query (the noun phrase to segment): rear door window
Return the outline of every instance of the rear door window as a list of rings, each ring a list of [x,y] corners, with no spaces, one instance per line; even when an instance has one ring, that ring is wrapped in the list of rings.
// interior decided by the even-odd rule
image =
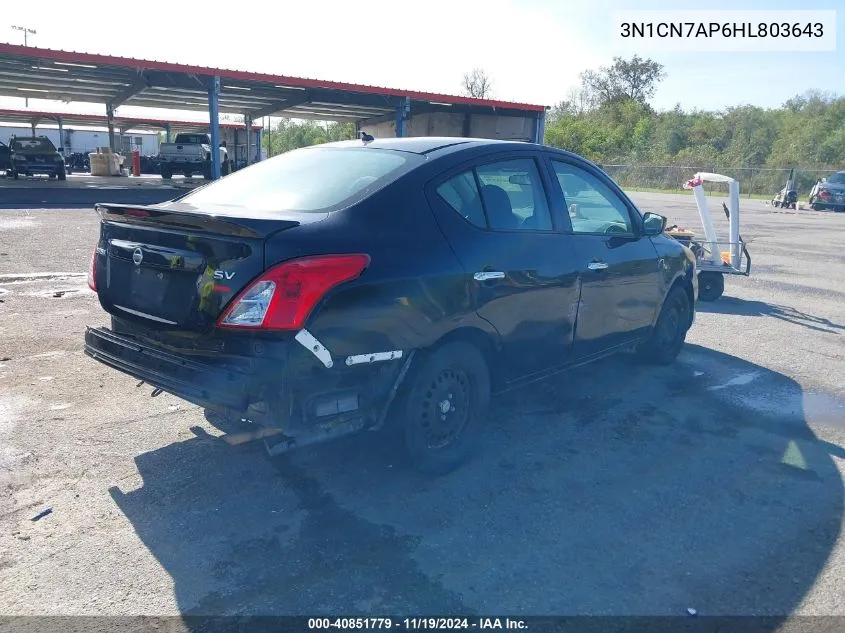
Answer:
[[[527,158],[503,161],[482,165],[476,169],[478,179],[482,186],[481,192],[490,227],[495,230],[553,230],[552,222],[548,204],[541,178],[534,160]]]
[[[451,177],[437,187],[437,193],[457,213],[474,226],[501,231],[535,230],[552,231],[553,227],[546,193],[534,159],[527,158],[507,160],[484,164]]]
[[[437,192],[459,215],[472,224],[480,228],[486,228],[487,224],[478,188],[472,171],[467,171],[451,178],[436,188]]]

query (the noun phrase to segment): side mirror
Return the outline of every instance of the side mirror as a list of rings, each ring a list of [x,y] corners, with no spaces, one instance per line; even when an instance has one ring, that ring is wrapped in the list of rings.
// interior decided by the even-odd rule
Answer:
[[[667,222],[667,218],[658,214],[650,212],[646,212],[643,217],[643,234],[647,236],[653,236],[662,234],[664,232]]]
[[[824,177],[819,180],[819,183],[823,183],[827,182],[827,178],[825,177]]]

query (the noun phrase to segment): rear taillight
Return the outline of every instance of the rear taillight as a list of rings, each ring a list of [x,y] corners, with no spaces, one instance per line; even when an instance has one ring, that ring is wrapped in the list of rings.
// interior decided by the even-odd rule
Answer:
[[[88,274],[88,287],[93,291],[97,292],[96,283],[96,270],[97,250],[96,246],[92,254]]]
[[[826,190],[820,190],[818,194],[820,198],[827,199],[831,197],[831,195],[830,191]]]
[[[219,327],[283,330],[300,330],[314,307],[327,292],[338,285],[357,278],[371,262],[367,254],[352,254],[347,255],[327,255],[298,258],[278,265],[270,269],[253,282],[234,299],[218,320]]]

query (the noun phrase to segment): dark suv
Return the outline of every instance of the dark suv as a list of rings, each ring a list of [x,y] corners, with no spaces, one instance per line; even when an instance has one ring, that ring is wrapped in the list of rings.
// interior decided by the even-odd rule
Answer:
[[[66,180],[66,170],[64,160],[62,156],[46,135],[36,137],[12,137],[10,142],[12,154],[11,161],[11,174],[16,179],[21,175],[47,175],[52,179]]]

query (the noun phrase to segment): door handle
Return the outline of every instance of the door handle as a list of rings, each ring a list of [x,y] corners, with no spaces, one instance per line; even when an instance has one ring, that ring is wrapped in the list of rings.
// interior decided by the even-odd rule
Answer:
[[[492,279],[500,279],[505,278],[505,273],[496,271],[485,271],[481,272],[476,272],[472,277],[477,281],[486,281]]]
[[[601,262],[591,262],[587,265],[589,269],[595,271],[604,270],[609,267],[607,263]]]

